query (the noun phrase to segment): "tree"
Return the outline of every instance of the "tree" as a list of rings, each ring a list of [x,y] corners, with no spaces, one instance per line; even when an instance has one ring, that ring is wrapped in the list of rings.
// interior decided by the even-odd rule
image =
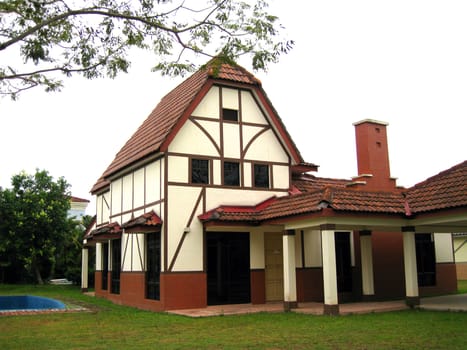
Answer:
[[[0,213],[9,217],[0,228],[0,262],[13,257],[13,268],[20,269],[24,267],[39,284],[43,284],[43,277],[51,274],[54,264],[56,247],[65,240],[70,228],[67,213],[70,207],[70,202],[68,190],[69,186],[64,178],[60,178],[56,181],[44,170],[36,170],[35,175],[29,175],[23,172],[12,177],[12,189],[0,190]]]
[[[54,274],[58,277],[64,277],[76,284],[80,284],[81,280],[81,265],[83,241],[83,237],[87,227],[89,226],[93,219],[93,217],[85,215],[78,219],[74,217],[68,218],[69,229],[67,231],[66,237],[58,243],[55,253],[55,261]]]
[[[89,79],[106,76],[112,78],[120,72],[127,72],[130,65],[128,51],[135,48],[153,51],[155,60],[153,70],[170,75],[181,75],[199,68],[193,62],[195,56],[219,57],[230,62],[244,55],[250,55],[253,69],[266,70],[269,63],[276,62],[281,54],[286,53],[292,48],[294,42],[280,37],[282,29],[277,17],[269,14],[267,0],[240,1],[236,0],[160,0],[156,1],[150,0],[9,0],[0,2],[0,51],[2,55],[0,70],[0,93],[16,98],[20,92],[38,86],[44,87],[46,91],[60,90],[63,84],[61,77],[78,73]],[[17,64],[17,56],[11,54],[19,54],[25,65]]]

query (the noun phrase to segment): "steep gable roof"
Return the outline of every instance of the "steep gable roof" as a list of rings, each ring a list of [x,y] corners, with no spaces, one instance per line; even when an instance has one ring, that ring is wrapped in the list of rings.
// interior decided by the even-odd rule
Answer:
[[[159,103],[147,118],[116,155],[114,159],[90,191],[94,194],[108,185],[107,178],[128,166],[160,151],[164,151],[176,133],[178,124],[183,123],[196,106],[193,102],[197,99],[201,99],[214,82],[225,82],[237,84],[245,84],[258,89],[271,110],[279,127],[289,142],[297,162],[303,162],[301,155],[286,130],[282,122],[270,102],[261,86],[261,82],[241,66],[221,63],[214,59],[184,81],[161,99]]]
[[[417,213],[435,210],[467,206],[467,160],[435,175],[424,181],[410,188],[407,192],[406,197],[412,212]]]

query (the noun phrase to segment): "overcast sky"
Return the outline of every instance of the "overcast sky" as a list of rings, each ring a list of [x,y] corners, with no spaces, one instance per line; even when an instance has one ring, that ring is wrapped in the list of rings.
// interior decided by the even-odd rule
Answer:
[[[347,178],[357,175],[355,140],[353,122],[368,118],[389,122],[388,131],[391,175],[398,178],[398,184],[409,187],[465,160],[467,147],[467,1],[398,0],[386,1],[315,1],[297,2],[275,0],[271,9],[287,29],[288,36],[296,41],[295,49],[266,72],[255,72],[306,161],[320,165],[317,176]],[[6,98],[0,99],[0,186],[10,187],[12,176],[24,170],[32,174],[36,168],[45,169],[56,178],[63,176],[72,186],[72,195],[92,200],[89,191],[119,150],[165,94],[182,81],[150,72],[151,63],[149,55],[139,53],[130,72],[114,80],[86,80],[75,78],[65,81],[65,89],[59,93],[46,93],[40,90],[26,92],[15,103]],[[88,209],[88,214],[95,214],[93,201]]]

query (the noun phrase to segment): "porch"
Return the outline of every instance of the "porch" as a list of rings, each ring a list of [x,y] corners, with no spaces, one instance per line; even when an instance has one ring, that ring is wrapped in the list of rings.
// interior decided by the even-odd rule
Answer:
[[[181,315],[191,317],[202,317],[232,315],[239,315],[264,312],[275,313],[284,312],[284,302],[271,302],[264,304],[239,304],[217,305],[209,306],[205,308],[177,310],[167,311],[171,314]],[[395,300],[391,301],[371,302],[360,302],[339,304],[339,314],[343,315],[373,313],[403,310],[409,309],[405,300]],[[308,302],[304,303],[299,303],[298,307],[290,310],[292,312],[316,315],[324,315],[324,310],[323,303],[315,302]]]

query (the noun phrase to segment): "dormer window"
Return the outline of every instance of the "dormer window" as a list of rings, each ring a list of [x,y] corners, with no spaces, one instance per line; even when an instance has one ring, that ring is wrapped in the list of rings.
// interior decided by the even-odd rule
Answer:
[[[238,122],[238,110],[223,108],[222,111],[222,117],[224,121],[231,121]]]

